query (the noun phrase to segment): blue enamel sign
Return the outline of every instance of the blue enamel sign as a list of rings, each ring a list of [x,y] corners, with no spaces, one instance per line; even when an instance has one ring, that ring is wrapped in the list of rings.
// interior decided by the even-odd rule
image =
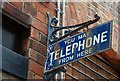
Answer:
[[[78,60],[82,58],[96,54],[109,49],[110,47],[111,49],[111,35],[112,21],[110,21],[105,23],[90,29],[91,30],[89,30],[85,32],[80,33],[71,37],[65,39],[57,42],[49,46],[48,45],[47,52],[47,58],[45,66],[45,72],[47,72],[62,66],[67,64]]]

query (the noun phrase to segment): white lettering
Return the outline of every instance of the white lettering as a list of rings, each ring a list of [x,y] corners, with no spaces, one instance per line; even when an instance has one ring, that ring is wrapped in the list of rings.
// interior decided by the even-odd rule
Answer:
[[[85,41],[84,39],[82,44],[81,42],[83,41],[79,41],[78,51],[80,51],[80,47],[82,47],[83,50],[85,47]]]
[[[72,53],[74,53],[74,48],[75,50],[78,46],[78,43],[73,43],[72,48]]]
[[[106,37],[108,37],[106,35],[107,31],[105,31],[104,33],[103,31],[101,38],[101,42],[103,42],[107,41]]]
[[[82,35],[78,36],[78,40],[83,38],[87,36],[86,35],[85,33]]]
[[[66,56],[62,54],[64,53],[63,52],[64,48],[61,49],[60,58]]]
[[[53,56],[54,52],[51,52],[50,55],[50,66],[52,66]]]
[[[98,38],[95,34],[93,38],[94,38],[93,41],[93,45],[95,45],[97,41],[98,44],[100,41],[100,34],[98,34]]]
[[[55,53],[55,61],[58,57],[59,55],[59,51],[61,50],[56,50]]]
[[[70,54],[71,47],[71,43],[70,45],[66,46],[66,56]]]
[[[73,55],[71,56],[60,59],[59,64],[65,63],[73,59],[74,56]]]
[[[92,53],[92,48],[88,48],[90,49],[87,49],[78,53],[77,54],[77,58],[78,58],[88,55]]]

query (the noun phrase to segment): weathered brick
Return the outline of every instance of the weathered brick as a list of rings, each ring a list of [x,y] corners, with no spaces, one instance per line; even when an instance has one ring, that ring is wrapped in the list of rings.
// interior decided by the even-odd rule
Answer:
[[[34,50],[30,48],[29,51],[29,58],[35,61],[37,60],[37,56]]]
[[[65,17],[68,23],[68,25],[72,25],[71,20],[71,18],[72,20],[71,15],[70,9],[67,5],[65,11],[66,12],[66,16]]]
[[[72,19],[72,25],[74,25],[78,24],[77,21],[78,20]]]
[[[65,81],[69,81],[73,79],[69,76],[67,75],[66,75],[65,76]]]
[[[35,75],[35,79],[38,80],[42,81],[43,79],[41,76],[37,75]]]
[[[67,20],[71,19],[71,14],[70,9],[67,5],[65,10],[66,14],[66,18]]]
[[[41,33],[39,33],[39,40],[37,41],[39,41],[43,44],[47,46],[47,36],[46,36]]]
[[[32,71],[37,74],[43,77],[44,75],[44,67],[40,65],[34,61],[33,60],[29,60],[29,70]]]
[[[32,22],[32,26],[36,28],[42,32],[43,33],[47,35],[48,34],[48,30],[47,25],[43,24],[43,23],[36,19]]]
[[[116,75],[118,75],[118,73],[113,69],[105,64],[99,60],[98,59],[98,64],[110,72]],[[99,54],[99,58],[103,58],[101,59],[106,60],[103,55],[104,54]],[[101,73],[103,72],[102,70]],[[108,62],[108,61],[107,60],[107,62]]]
[[[80,11],[76,10],[76,12],[78,23],[82,23],[82,21],[83,21],[81,16]]]
[[[56,13],[56,10],[54,10],[58,7],[53,3],[55,2],[48,2],[50,3],[44,2],[43,5],[50,9],[53,13]]]
[[[23,2],[9,2],[11,3],[18,8],[22,10],[23,4]],[[19,0],[21,1],[23,0]]]
[[[28,79],[35,79],[34,73],[32,71],[28,71]]]
[[[37,2],[33,2],[33,7],[37,9],[39,11],[45,15],[47,15],[47,12],[49,12],[52,17],[55,16],[55,13],[49,10],[48,8],[41,4]]]
[[[71,67],[67,66],[66,65],[67,70],[67,74],[68,73],[72,75],[72,71],[73,71]],[[72,66],[72,65],[71,64],[71,66]]]
[[[73,2],[74,6],[76,10],[80,10],[80,4],[82,3],[78,2]]]
[[[92,77],[92,75],[90,74],[94,73],[90,70],[86,68],[86,74],[87,74]],[[86,60],[86,65],[90,67],[92,66],[91,62],[90,62]]]
[[[3,12],[4,12],[8,14],[15,19],[25,24],[25,25],[29,25],[31,22],[30,16],[29,16],[20,10],[16,8],[9,4],[10,3],[5,2],[3,6]]]
[[[39,31],[36,29],[32,27],[31,28],[31,35],[30,36],[37,41],[42,43],[43,44],[47,46],[47,36],[43,34]]]
[[[79,75],[80,73],[74,70],[73,69],[72,75],[79,79],[81,77]],[[75,68],[79,69],[79,66],[77,62],[76,62],[72,64]]]
[[[46,60],[45,56],[44,56],[41,54],[37,52],[36,51],[37,59],[38,64],[39,63],[43,66],[45,66],[45,62]]]
[[[38,52],[32,49],[29,49],[29,58],[33,60],[43,66],[45,66],[45,63],[46,57],[41,54]]]
[[[86,9],[85,4],[81,4],[80,8],[81,6],[80,10],[81,16],[83,20],[83,22],[88,21],[87,14],[87,7]]]
[[[30,36],[36,40],[40,39],[39,38],[39,34],[37,30],[35,28],[31,27],[31,35]]]
[[[47,48],[46,46],[42,44],[31,39],[30,42],[30,48],[31,48],[39,52],[45,56],[46,56]]]
[[[44,14],[39,12],[38,10],[37,13],[36,18],[42,22],[44,23],[45,21],[45,15]]]
[[[33,16],[36,16],[36,9],[34,8],[29,4],[28,3],[27,1],[24,5],[24,11],[28,13]]]
[[[71,12],[71,17],[74,19],[78,18],[76,16],[76,10],[73,4],[72,3],[69,5]]]
[[[105,59],[114,66],[118,68],[120,67],[119,56],[116,51],[115,52],[112,48],[106,51],[101,54],[102,56],[103,58],[104,56],[104,60]]]
[[[47,15],[45,18],[45,24],[49,25],[48,24],[49,20]]]

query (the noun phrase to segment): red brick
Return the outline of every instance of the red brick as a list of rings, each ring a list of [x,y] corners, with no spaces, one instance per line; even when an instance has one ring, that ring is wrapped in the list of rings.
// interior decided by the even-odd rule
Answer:
[[[65,81],[70,81],[71,80],[72,81],[72,78],[70,76],[66,75],[65,76]]]
[[[76,10],[80,10],[80,4],[82,3],[74,2],[73,3],[73,4]]]
[[[32,22],[32,26],[36,28],[42,32],[43,33],[47,35],[48,34],[48,30],[47,25],[43,24],[43,23],[36,19]]]
[[[80,11],[81,15],[81,16],[84,22],[87,21],[88,21],[87,14],[87,7],[85,7],[85,4],[81,4],[81,9],[80,7],[81,11],[80,9],[81,13]]]
[[[29,49],[29,58],[35,61],[43,66],[45,66],[46,57],[41,54],[38,52],[32,49]]]
[[[47,20],[49,20],[47,15],[45,18],[45,24],[49,25],[48,24],[49,21]]]
[[[119,63],[120,59],[119,60],[120,55],[118,53],[117,55],[117,51],[116,53],[112,48],[106,51],[101,54],[102,56],[103,58],[104,56],[104,60],[105,59],[114,66],[118,68],[120,67],[120,61]]]
[[[78,23],[82,23],[82,18],[80,12],[81,11],[76,10],[77,17]]]
[[[50,9],[53,13],[56,13],[56,10],[54,10],[58,7],[52,2],[48,2],[50,3],[44,2],[43,5]]]
[[[45,56],[44,56],[41,54],[37,52],[36,51],[37,59],[38,64],[39,63],[43,66],[45,66],[45,62],[46,60]]]
[[[78,18],[76,16],[76,11],[74,5],[72,3],[69,5],[71,12],[71,17],[74,19]]]
[[[34,61],[33,60],[29,60],[29,70],[32,71],[37,74],[43,77],[44,75],[44,68],[40,65]]]
[[[42,22],[44,23],[45,21],[45,15],[41,13],[38,11],[37,12],[36,18]]]
[[[34,50],[33,49],[29,49],[29,58],[36,61],[37,60],[37,56]]]
[[[37,51],[45,56],[46,56],[47,48],[46,46],[36,41],[33,41],[31,38],[30,43],[30,48],[31,48]]]
[[[27,15],[23,12],[9,4],[10,3],[5,2],[3,6],[3,12],[7,13],[9,15],[20,22],[26,25],[29,25],[31,22],[30,16]]]
[[[99,59],[97,63],[110,72],[116,75],[118,75],[116,71],[102,62],[101,62]],[[106,60],[108,59],[104,58],[105,56],[106,58],[106,54],[104,57],[103,54],[99,54],[99,58],[103,58],[101,59]],[[103,72],[102,70],[101,73]],[[108,60],[107,62],[109,62]]]
[[[39,33],[39,40],[37,41],[39,41],[43,44],[47,46],[47,36],[46,36],[41,33]]]
[[[9,2],[11,3],[18,8],[22,10],[22,8],[23,2]],[[21,1],[22,0],[20,0],[20,1]]]
[[[72,25],[74,25],[78,24],[77,21],[77,20],[72,19]]]
[[[113,20],[113,16],[110,14],[105,10],[104,9],[104,14],[110,19],[108,20]]]
[[[72,69],[71,67],[67,66],[66,65],[67,70],[67,74],[68,73],[72,75],[73,70]],[[71,66],[72,66],[72,65],[71,64]]]
[[[65,18],[66,16],[66,19],[71,19],[71,15],[70,8],[67,6],[65,10],[66,14]]]
[[[39,11],[44,14],[47,14],[45,13],[49,11],[50,10],[38,2],[33,2],[33,7],[34,7]]]
[[[33,7],[34,7],[39,11],[42,13],[47,16],[47,12],[49,12],[52,17],[55,16],[55,13],[51,11],[43,5],[38,2],[33,2]]]
[[[43,34],[39,31],[32,27],[31,28],[31,35],[30,36],[34,39],[38,41],[47,46],[47,36]]]
[[[92,71],[90,71],[90,70],[86,68],[86,74],[87,74],[92,77]],[[92,65],[92,63],[86,60],[86,66],[87,64],[90,68]]]
[[[35,75],[35,79],[42,81],[43,79],[41,76],[37,75]]]
[[[70,8],[67,6],[65,10],[66,14],[66,16],[65,16],[69,26],[70,24],[71,26],[71,22],[70,22],[72,18],[71,19],[71,15]]]
[[[37,30],[35,28],[31,27],[31,35],[30,36],[36,40],[40,39],[39,38],[39,34]]]
[[[28,79],[35,79],[34,73],[32,71],[28,71]]]
[[[115,52],[118,44],[118,40],[117,42],[118,38],[118,32],[115,28],[113,31],[114,31],[113,35],[115,36],[112,37],[112,41],[113,45],[112,46],[115,50]]]
[[[72,75],[79,79],[80,77],[78,72],[74,70],[73,69]],[[76,61],[74,64],[73,62],[73,66],[78,69],[79,69],[78,63]]]
[[[36,11],[30,4],[26,3],[24,5],[24,11],[28,13],[33,16],[36,16]]]

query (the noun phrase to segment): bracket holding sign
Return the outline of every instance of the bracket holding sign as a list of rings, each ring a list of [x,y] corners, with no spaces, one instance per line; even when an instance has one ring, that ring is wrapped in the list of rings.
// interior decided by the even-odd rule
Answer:
[[[62,39],[63,39],[80,30],[84,28],[87,28],[88,30],[88,26],[98,21],[100,18],[97,14],[94,16],[95,18],[96,19],[92,20],[79,24],[71,26],[67,26],[61,27],[61,26],[59,27],[55,26],[58,22],[57,18],[55,17],[52,18],[48,12],[49,23],[48,26],[48,41],[47,46],[48,44],[47,53],[47,58],[45,66],[45,79],[46,81],[51,80],[51,79],[55,74],[61,72],[59,71],[66,72],[66,69],[62,66],[61,65],[65,65],[63,64],[60,65],[59,63],[58,62],[62,57],[63,59],[65,55],[62,55],[62,53],[65,53],[65,49],[64,51],[65,47],[64,46],[61,48],[60,48],[62,45],[66,45],[61,43],[60,43]],[[66,30],[65,35],[59,38],[57,38],[56,33],[61,30],[63,29],[66,29],[67,31]],[[70,43],[72,40],[68,38],[68,40],[65,40]],[[75,56],[77,50],[75,51],[75,50],[73,51],[74,53]],[[74,30],[69,30],[72,28],[77,28]],[[69,48],[71,47],[67,47],[68,49],[66,50],[70,50]],[[69,55],[70,54],[66,53],[67,54]],[[76,38],[75,39],[77,42]],[[71,44],[66,44],[69,45]],[[75,37],[77,37],[76,35]],[[72,36],[71,38],[73,38]],[[77,44],[76,45],[77,47]],[[75,48],[75,45],[74,46]]]

